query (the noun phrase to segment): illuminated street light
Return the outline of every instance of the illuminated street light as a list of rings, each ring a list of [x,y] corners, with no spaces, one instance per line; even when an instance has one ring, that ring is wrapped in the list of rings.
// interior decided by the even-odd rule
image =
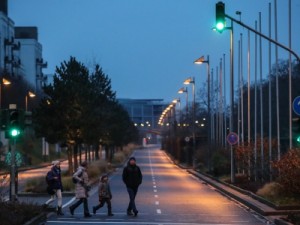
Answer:
[[[3,85],[5,85],[6,86],[11,84],[12,83],[8,80],[2,77],[2,79],[0,81],[0,110],[2,107],[2,93]]]
[[[28,109],[28,97],[32,98],[36,96],[35,93],[34,93],[30,91],[28,91],[25,97],[25,109],[27,113]]]
[[[183,88],[183,87],[179,89],[178,92],[180,94],[186,93],[186,114],[188,114],[188,92],[187,88]]]

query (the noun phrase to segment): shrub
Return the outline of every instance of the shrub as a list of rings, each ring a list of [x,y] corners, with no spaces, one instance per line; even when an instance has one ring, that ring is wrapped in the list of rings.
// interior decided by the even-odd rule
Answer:
[[[47,192],[46,191],[47,185],[44,176],[40,176],[42,177],[37,177],[33,179],[27,180],[25,186],[25,192],[43,193]]]
[[[106,161],[102,160],[98,160],[93,162],[89,165],[88,170],[89,179],[91,180],[99,178],[101,174],[106,173],[109,171],[108,166]]]
[[[126,158],[126,156],[124,152],[123,151],[119,151],[115,153],[113,158],[113,162],[117,164],[119,164],[123,162],[124,162],[124,161]]]
[[[262,188],[257,191],[257,194],[263,197],[275,197],[281,194],[279,193],[282,193],[283,189],[281,185],[280,184],[275,182],[273,182],[265,184]]]
[[[11,202],[0,202],[0,217],[1,225],[18,225],[26,223],[28,221],[35,216],[39,215],[42,211],[42,207],[35,204],[22,203],[16,202],[15,203]]]
[[[299,180],[300,174],[300,149],[291,149],[282,157],[280,161],[278,161],[273,164],[275,168],[277,168],[279,172],[279,177],[278,182],[284,187],[286,191],[296,194],[300,194],[300,178]]]

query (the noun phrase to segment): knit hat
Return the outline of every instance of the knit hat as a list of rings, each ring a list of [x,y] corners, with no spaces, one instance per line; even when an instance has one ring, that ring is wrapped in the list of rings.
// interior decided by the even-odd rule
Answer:
[[[52,165],[55,166],[59,164],[61,162],[57,160],[53,161],[52,160]]]
[[[83,167],[87,167],[88,164],[87,161],[83,161],[80,165]]]
[[[129,161],[133,160],[136,161],[136,158],[134,157],[130,157]]]

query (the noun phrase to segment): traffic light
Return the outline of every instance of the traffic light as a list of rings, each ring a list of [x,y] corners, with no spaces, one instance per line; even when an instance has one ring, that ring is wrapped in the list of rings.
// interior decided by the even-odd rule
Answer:
[[[297,145],[300,145],[300,118],[293,118],[293,136],[295,141]]]
[[[20,111],[16,109],[10,109],[9,112],[8,133],[9,137],[16,137],[20,135],[21,131],[20,115]]]
[[[1,124],[1,128],[0,129],[2,130],[6,130],[8,123],[8,110],[6,109],[4,109],[0,111]]]
[[[222,2],[218,2],[216,5],[216,25],[215,27],[217,31],[221,33],[225,28],[226,24],[225,23],[225,4]]]

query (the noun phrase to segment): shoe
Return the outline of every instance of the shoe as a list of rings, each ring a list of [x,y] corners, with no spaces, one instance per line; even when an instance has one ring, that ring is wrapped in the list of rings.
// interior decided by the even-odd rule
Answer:
[[[70,207],[69,206],[70,214],[73,215],[74,215],[74,209]]]
[[[96,214],[96,207],[93,207],[93,214]]]
[[[112,213],[108,213],[108,216],[114,216],[114,214]]]
[[[85,218],[90,217],[92,217],[92,215],[88,213],[89,214],[85,214],[84,216]]]
[[[134,213],[135,218],[138,214],[138,210],[134,211]]]
[[[63,216],[64,214],[62,211],[62,207],[58,207],[57,210],[57,215],[59,216]]]
[[[133,214],[131,210],[127,210],[127,214],[128,216],[132,216]]]

